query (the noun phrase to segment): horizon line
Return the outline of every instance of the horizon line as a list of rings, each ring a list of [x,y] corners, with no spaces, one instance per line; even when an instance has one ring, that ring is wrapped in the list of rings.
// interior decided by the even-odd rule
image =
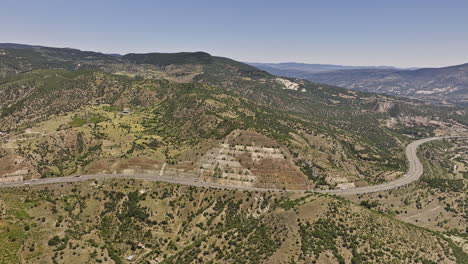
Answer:
[[[372,67],[379,68],[385,67],[406,70],[410,70],[428,68],[443,68],[468,64],[468,62],[464,63],[447,65],[441,66],[403,66],[387,65],[383,64],[377,65],[350,64],[333,63],[313,62],[287,61],[276,61],[274,60],[265,62],[241,60],[221,55],[214,55],[209,52],[201,50],[193,51],[161,52],[163,51],[137,52],[127,52],[129,53],[111,52],[112,51],[106,52],[102,51],[85,49],[70,47],[49,45],[45,44],[28,44],[17,42],[0,42],[0,44],[6,44],[21,45],[35,47],[51,48],[64,49],[72,49],[81,51],[86,52],[94,52],[109,55],[118,55],[122,56],[130,54],[138,54],[161,53],[178,53],[187,52],[192,53],[199,52],[203,52],[207,53],[212,56],[223,57],[232,59],[242,63],[251,64],[257,63],[258,64],[282,64],[293,63],[298,64],[321,65],[333,66],[362,67]]]

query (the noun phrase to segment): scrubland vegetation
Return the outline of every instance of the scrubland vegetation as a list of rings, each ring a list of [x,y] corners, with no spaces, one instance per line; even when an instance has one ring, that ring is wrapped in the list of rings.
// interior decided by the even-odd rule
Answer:
[[[344,200],[323,195],[311,194],[262,193],[200,188],[126,180],[109,180],[5,190],[0,197],[1,220],[0,229],[1,238],[0,250],[3,263],[16,263],[21,260],[31,263],[125,263],[128,255],[136,255],[135,263],[145,263],[155,259],[162,263],[320,263],[324,261],[347,263],[463,263],[466,257],[459,247],[439,233],[428,231],[352,204]]]

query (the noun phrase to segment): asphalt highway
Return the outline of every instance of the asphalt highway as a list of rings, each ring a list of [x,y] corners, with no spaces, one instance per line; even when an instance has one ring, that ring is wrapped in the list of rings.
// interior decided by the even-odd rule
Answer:
[[[420,145],[431,141],[443,139],[445,137],[432,137],[415,141],[409,144],[406,148],[406,154],[409,165],[409,170],[404,176],[392,181],[381,184],[347,189],[321,190],[295,190],[273,189],[261,188],[245,186],[231,185],[201,181],[196,178],[180,177],[171,177],[165,176],[161,173],[157,175],[137,175],[107,174],[83,175],[38,179],[18,182],[4,183],[0,183],[0,188],[22,187],[26,186],[41,185],[65,183],[92,180],[123,179],[135,179],[149,181],[162,182],[209,188],[223,188],[254,191],[277,191],[300,192],[313,192],[326,193],[340,195],[352,195],[370,193],[388,190],[403,186],[418,180],[423,175],[423,167],[417,156],[417,149]],[[461,137],[459,136],[453,136],[448,138]]]

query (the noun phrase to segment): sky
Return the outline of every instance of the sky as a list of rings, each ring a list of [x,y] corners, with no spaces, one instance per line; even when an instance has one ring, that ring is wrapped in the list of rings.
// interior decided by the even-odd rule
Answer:
[[[285,0],[281,1],[271,0],[197,0],[133,1],[81,0],[77,1],[55,0],[0,0],[0,42],[8,42],[60,47],[67,47],[111,53],[128,53],[202,51],[247,62],[294,62],[351,65],[384,65],[400,67],[438,67],[468,63],[468,0],[313,0],[305,1]]]

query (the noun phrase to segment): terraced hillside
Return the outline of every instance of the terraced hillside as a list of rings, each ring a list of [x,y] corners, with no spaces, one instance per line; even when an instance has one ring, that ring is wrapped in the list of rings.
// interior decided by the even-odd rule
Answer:
[[[440,234],[403,223],[389,217],[352,204],[344,200],[316,194],[295,195],[283,193],[262,193],[219,190],[128,180],[98,181],[4,190],[0,195],[0,258],[3,263],[130,263],[125,260],[133,255],[133,263],[465,263],[467,256],[458,246]]]
[[[297,189],[302,190],[310,188],[310,183],[307,178],[292,162],[289,156],[287,149],[281,147],[277,142],[266,137],[258,133],[247,131],[235,131],[228,136],[224,142],[208,150],[200,160],[196,164],[199,168],[200,175],[203,180],[245,186],[252,186],[265,188],[269,188],[283,186],[288,189]]]
[[[405,171],[406,165],[403,151],[405,144],[419,137],[466,132],[467,116],[465,109],[429,106],[416,101],[351,91],[336,87],[313,84],[304,80],[279,78],[250,66],[225,58],[215,57],[206,53],[148,54],[130,54],[120,57],[68,49],[3,46],[2,51],[8,59],[2,66],[7,76],[0,81],[0,126],[2,130],[2,143],[0,147],[1,181],[7,181],[85,173],[168,173],[194,176],[211,181],[230,181],[262,187],[295,188],[311,187],[332,188],[347,188],[383,182],[397,178]]]

